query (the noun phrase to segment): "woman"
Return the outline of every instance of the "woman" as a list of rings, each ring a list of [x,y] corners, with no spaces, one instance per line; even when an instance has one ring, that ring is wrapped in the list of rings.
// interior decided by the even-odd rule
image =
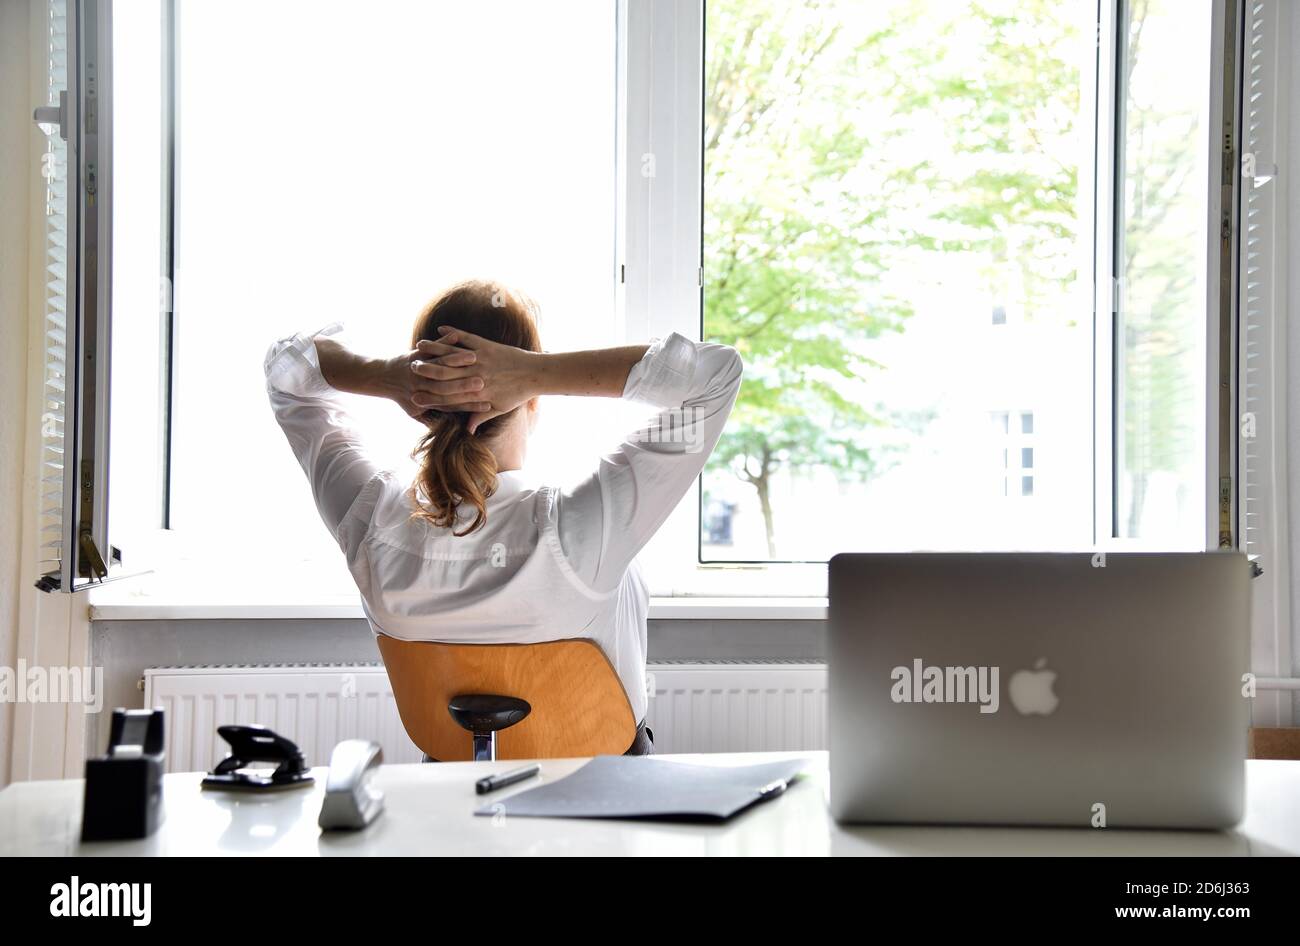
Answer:
[[[401,639],[485,643],[529,643],[568,638],[591,638],[601,647],[621,679],[639,727],[630,753],[651,752],[645,685],[647,588],[634,559],[696,479],[718,439],[739,389],[743,364],[733,348],[689,340],[675,333],[651,344],[559,354],[543,353],[532,311],[515,295],[491,283],[465,282],[442,293],[416,320],[410,351],[388,360],[364,359],[330,338],[337,323],[311,336],[298,334],[272,344],[264,362],[271,406],[309,480],[320,514],[346,556],[373,631]],[[644,402],[661,411],[593,464],[592,473],[570,487],[530,486],[521,473],[540,395],[624,397]],[[420,462],[416,481],[407,485],[371,460],[337,397],[338,391],[391,398],[428,428],[412,456]]]

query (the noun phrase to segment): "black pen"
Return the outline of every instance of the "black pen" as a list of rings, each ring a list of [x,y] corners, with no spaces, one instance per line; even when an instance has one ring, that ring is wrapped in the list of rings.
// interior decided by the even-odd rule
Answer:
[[[502,774],[485,777],[476,782],[476,793],[481,795],[511,785],[529,778],[539,773],[541,765],[534,764]]]

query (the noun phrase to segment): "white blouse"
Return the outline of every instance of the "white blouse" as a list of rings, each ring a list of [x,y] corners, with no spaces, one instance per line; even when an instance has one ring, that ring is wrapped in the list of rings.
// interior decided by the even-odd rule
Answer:
[[[519,472],[499,473],[497,490],[488,501],[485,526],[460,538],[411,515],[408,485],[372,459],[336,391],[322,377],[313,337],[335,333],[343,327],[335,323],[311,335],[300,333],[271,344],[265,360],[268,395],[275,415],[309,480],[320,515],[344,553],[372,630],[400,639],[485,643],[529,643],[581,637],[595,641],[610,660],[626,689],[636,721],[644,721],[647,705],[645,682],[648,590],[634,559],[689,489],[715,446],[739,390],[743,363],[734,348],[693,341],[675,333],[655,342],[629,374],[622,396],[659,408],[659,412],[594,463],[592,473],[571,487],[531,486]]]

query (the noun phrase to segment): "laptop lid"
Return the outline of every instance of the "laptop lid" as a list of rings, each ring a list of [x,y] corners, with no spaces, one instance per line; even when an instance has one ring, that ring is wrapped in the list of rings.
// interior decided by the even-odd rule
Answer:
[[[829,667],[831,808],[843,821],[1047,824],[1090,826],[1223,827],[1241,819],[1248,713],[1243,678],[1248,668],[1249,564],[1239,552],[1153,554],[921,553],[836,555],[829,565]]]

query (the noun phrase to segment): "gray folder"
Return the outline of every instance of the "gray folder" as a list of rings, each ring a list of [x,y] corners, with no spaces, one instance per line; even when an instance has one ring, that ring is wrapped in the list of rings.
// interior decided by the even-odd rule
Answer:
[[[791,779],[806,767],[809,759],[799,758],[748,766],[722,766],[673,762],[642,756],[598,756],[570,775],[479,808],[474,814],[528,817],[726,819],[755,802],[780,794]]]

